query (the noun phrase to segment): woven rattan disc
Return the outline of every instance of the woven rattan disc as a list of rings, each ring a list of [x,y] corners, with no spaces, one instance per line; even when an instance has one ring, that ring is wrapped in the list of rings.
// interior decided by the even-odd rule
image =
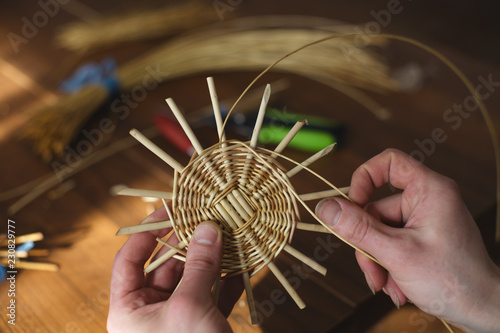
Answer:
[[[251,270],[256,273],[274,259],[291,239],[297,217],[297,207],[292,187],[285,173],[286,172],[266,150],[259,148],[252,149],[245,143],[233,140],[217,144],[205,150],[185,167],[181,173],[177,173],[172,200],[173,227],[179,239],[189,243],[197,224],[208,220],[215,221],[221,226],[224,238],[221,271],[227,276],[236,275]]]
[[[165,262],[171,259],[186,260],[186,252],[182,250],[188,247],[197,225],[205,221],[214,221],[220,225],[223,235],[223,250],[220,271],[220,278],[241,274],[246,293],[252,324],[260,323],[250,281],[250,271],[252,276],[267,266],[299,308],[303,309],[306,305],[286,277],[272,261],[284,250],[320,274],[326,275],[326,268],[291,246],[290,242],[295,229],[332,234],[374,262],[380,264],[373,256],[345,240],[315,214],[305,201],[321,199],[341,194],[347,200],[351,200],[347,195],[350,187],[338,188],[307,166],[331,152],[335,144],[330,144],[300,163],[280,154],[307,121],[298,120],[272,152],[257,146],[271,89],[269,83],[265,88],[250,141],[246,143],[235,140],[226,140],[224,129],[226,122],[222,118],[213,78],[207,80],[220,142],[205,150],[172,98],[165,100],[196,151],[187,167],[182,165],[136,129],[131,129],[130,134],[147,148],[175,170],[173,193],[120,187],[114,190],[116,194],[153,197],[161,199],[170,219],[131,227],[119,228],[118,235],[172,228],[179,241],[175,246],[157,237],[157,241],[169,249],[146,267],[143,271],[148,274]],[[288,180],[302,170],[306,170],[329,186],[330,190],[298,195]],[[317,221],[319,225],[300,221],[297,202]],[[250,84],[226,115],[226,121],[238,102],[258,78],[279,62],[294,53],[290,53],[267,68]],[[211,295],[217,305],[221,279],[215,279]],[[294,168],[287,171],[279,165],[275,158],[279,157],[294,164]],[[171,199],[171,210],[167,203]]]

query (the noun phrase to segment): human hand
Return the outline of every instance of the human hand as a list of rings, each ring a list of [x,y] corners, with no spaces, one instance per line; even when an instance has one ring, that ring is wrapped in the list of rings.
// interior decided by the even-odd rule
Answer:
[[[221,332],[230,332],[231,329],[226,319],[243,290],[242,280],[237,277],[221,281],[219,307],[213,304],[211,293],[211,288],[218,276],[222,249],[222,235],[219,227],[214,222],[204,222],[197,227],[187,252],[186,263],[172,258],[147,275],[143,273],[144,265],[151,255],[157,244],[156,237],[164,237],[172,228],[155,231],[133,234],[118,252],[114,261],[111,284],[110,306],[107,327],[110,332]],[[169,219],[163,207],[146,218],[143,223],[160,221]],[[179,242],[174,233],[167,241],[174,245]],[[160,256],[166,251],[165,246],[152,260]]]
[[[372,291],[384,290],[398,307],[410,300],[423,311],[439,317],[468,332],[500,332],[500,271],[489,257],[476,224],[460,196],[458,187],[452,180],[434,172],[398,150],[386,150],[362,165],[353,173],[349,195],[356,204],[343,200],[326,199],[319,203],[316,209],[318,217],[333,228],[338,234],[354,245],[374,256],[385,268],[381,267],[356,250],[356,258]],[[389,182],[393,186],[404,191],[368,204],[368,202],[375,189]]]

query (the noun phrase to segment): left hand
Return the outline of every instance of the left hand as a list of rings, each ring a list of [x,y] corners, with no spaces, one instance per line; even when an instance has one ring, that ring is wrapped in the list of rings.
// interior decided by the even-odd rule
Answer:
[[[218,225],[212,222],[202,222],[196,229],[187,252],[186,263],[172,258],[147,275],[143,273],[144,265],[151,255],[157,244],[156,237],[164,237],[172,228],[132,234],[115,257],[112,275],[110,305],[107,326],[109,332],[230,332],[231,328],[226,319],[243,290],[243,282],[237,277],[221,281],[219,302],[219,306],[214,305],[211,294],[211,289],[219,273],[222,249],[222,234]],[[169,219],[163,206],[146,218],[143,223],[160,221]],[[174,233],[167,241],[174,245],[179,242]],[[152,260],[162,255],[168,248],[164,247]]]

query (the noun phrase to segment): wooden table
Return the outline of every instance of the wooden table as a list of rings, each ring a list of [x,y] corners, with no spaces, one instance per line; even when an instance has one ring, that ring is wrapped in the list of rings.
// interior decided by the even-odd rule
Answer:
[[[60,265],[60,272],[20,271],[16,277],[16,327],[9,326],[4,312],[0,318],[0,332],[104,332],[109,302],[109,283],[113,257],[126,238],[113,237],[118,227],[137,224],[153,206],[136,198],[112,197],[109,193],[110,187],[117,184],[160,190],[170,190],[173,181],[172,170],[141,146],[134,146],[86,169],[41,197],[13,216],[7,216],[6,209],[15,199],[1,202],[2,221],[15,220],[17,235],[41,230],[47,238],[37,246],[51,249],[49,260]],[[314,165],[313,169],[336,185],[347,186],[353,171],[364,161],[390,146],[422,157],[426,165],[457,180],[468,207],[477,218],[487,242],[491,244],[494,221],[490,216],[495,204],[495,165],[491,141],[479,111],[471,112],[455,130],[442,116],[455,104],[463,104],[469,94],[460,81],[441,63],[426,53],[401,43],[394,43],[384,52],[395,69],[412,63],[427,72],[423,85],[415,90],[384,96],[372,94],[373,98],[392,111],[392,118],[382,122],[357,103],[321,84],[293,75],[268,74],[260,84],[287,77],[292,85],[273,102],[273,106],[298,112],[335,118],[347,127],[346,144]],[[295,285],[308,307],[300,311],[289,297],[285,297],[278,282],[264,271],[253,282],[262,325],[251,327],[244,299],[237,303],[229,320],[237,332],[270,331],[307,332],[361,332],[388,308],[388,297],[372,296],[355,261],[352,250],[330,235],[321,235],[296,231],[292,245],[329,268],[325,278],[309,271],[286,254],[279,255],[276,263]],[[52,172],[51,168],[33,153],[29,143],[17,140],[16,135],[29,116],[25,111],[31,106],[55,99],[54,86],[74,58],[72,53],[53,47],[52,38],[59,24],[76,19],[87,19],[118,2],[87,1],[83,4],[74,0],[55,15],[29,41],[18,45],[18,53],[6,37],[0,40],[0,153],[2,157],[0,190],[5,191]],[[479,5],[467,2],[470,8],[462,8],[449,3],[449,11],[424,1],[403,3],[402,12],[393,15],[385,30],[424,40],[444,53],[465,72],[475,86],[482,83],[480,77],[500,81],[500,71],[497,66],[499,51],[488,48],[496,36],[492,24],[494,1]],[[205,74],[166,82],[153,91],[125,120],[118,123],[109,143],[125,138],[130,128],[146,129],[152,125],[152,115],[159,110],[167,110],[162,99],[172,96],[188,113],[210,103],[205,84]],[[318,1],[305,3],[280,1],[270,4],[263,1],[242,2],[224,17],[264,14],[306,14],[337,18],[364,26],[375,19],[371,12],[387,9],[388,1],[373,1],[369,4],[352,4]],[[23,17],[30,18],[42,9],[37,3],[28,5],[4,4],[0,16],[0,35],[20,32]],[[238,95],[257,73],[214,74],[220,98]],[[121,62],[159,44],[158,40],[132,43],[110,51]],[[498,130],[500,117],[497,111],[500,101],[498,86],[492,86],[493,91],[486,101]],[[300,193],[316,191],[320,185],[307,177],[296,177],[293,184]],[[154,141],[184,164],[189,159],[160,137]],[[435,128],[442,128],[446,139],[427,152]],[[207,147],[216,138],[211,128],[201,134]],[[299,161],[308,157],[307,153],[290,150],[286,154]],[[3,311],[9,286],[4,282],[0,287]],[[81,60],[100,60],[105,51]],[[388,185],[375,195],[381,196],[392,192]],[[423,150],[416,141],[428,143]],[[132,6],[130,0],[121,6]]]

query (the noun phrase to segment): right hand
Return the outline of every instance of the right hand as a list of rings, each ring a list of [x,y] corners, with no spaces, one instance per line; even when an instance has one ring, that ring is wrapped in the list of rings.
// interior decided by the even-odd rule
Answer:
[[[319,217],[345,239],[375,257],[385,269],[356,250],[356,257],[370,287],[374,292],[383,289],[398,307],[409,300],[425,312],[439,317],[468,332],[500,332],[500,270],[489,257],[476,224],[460,196],[458,187],[454,181],[434,172],[398,150],[386,150],[362,165],[353,173],[349,195],[356,204],[342,199],[326,199],[319,203],[316,210]],[[404,191],[368,204],[374,189],[390,182],[393,186]]]

